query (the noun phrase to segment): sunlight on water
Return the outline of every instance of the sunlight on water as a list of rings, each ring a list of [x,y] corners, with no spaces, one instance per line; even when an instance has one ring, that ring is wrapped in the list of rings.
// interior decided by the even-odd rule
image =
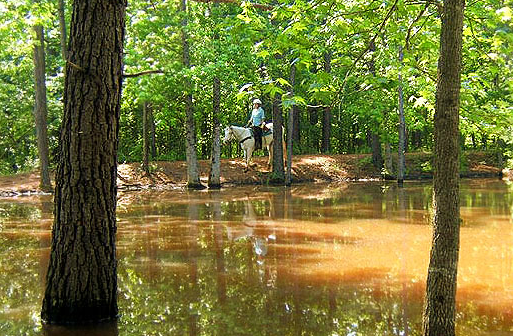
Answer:
[[[249,187],[197,192],[176,191],[170,192],[145,191],[120,194],[118,204],[119,305],[122,314],[118,323],[85,329],[40,326],[39,312],[51,238],[52,204],[48,196],[0,200],[0,293],[0,335],[353,335],[419,335],[431,239],[431,183],[407,183],[401,190],[394,184],[368,182],[335,185],[304,185],[285,190],[281,188]],[[513,335],[513,232],[512,222],[513,190],[504,182],[492,180],[462,181],[461,196],[461,240],[458,282],[458,312],[457,327],[459,335]]]

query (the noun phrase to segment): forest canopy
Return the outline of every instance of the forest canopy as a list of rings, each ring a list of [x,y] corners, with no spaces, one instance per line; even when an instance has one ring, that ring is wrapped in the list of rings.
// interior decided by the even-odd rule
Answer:
[[[124,80],[120,121],[118,160],[122,162],[142,161],[143,152],[143,109],[146,105],[150,111],[151,156],[153,160],[185,160],[186,95],[191,95],[196,125],[197,151],[199,159],[209,158],[213,134],[213,83],[216,78],[220,81],[220,124],[246,123],[252,98],[260,98],[269,121],[274,99],[278,97],[283,115],[293,114],[294,126],[294,153],[368,153],[383,149],[397,151],[399,139],[399,86],[403,93],[407,151],[431,151],[433,144],[433,121],[439,48],[441,1],[386,0],[347,1],[263,0],[256,3],[232,0],[216,1],[189,1],[185,13],[177,0],[154,2],[134,0],[128,3],[126,21]],[[34,126],[34,73],[33,50],[37,41],[33,26],[43,26],[48,116],[47,120],[51,163],[56,164],[58,152],[65,66],[71,66],[61,51],[61,38],[65,29],[59,21],[59,2],[55,0],[8,0],[0,3],[0,99],[3,111],[0,119],[0,174],[7,174],[34,168],[38,160],[36,134]],[[461,149],[493,149],[508,154],[513,147],[513,80],[513,29],[511,1],[488,0],[469,2],[465,8],[460,123]],[[182,32],[185,28],[189,40],[190,66],[185,66],[182,60]],[[64,3],[64,23],[70,21],[71,3]],[[223,146],[222,156],[230,156],[237,147]]]

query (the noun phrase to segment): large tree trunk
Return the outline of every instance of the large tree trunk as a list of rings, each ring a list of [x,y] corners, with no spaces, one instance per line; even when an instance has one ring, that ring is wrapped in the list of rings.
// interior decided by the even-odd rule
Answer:
[[[199,175],[199,169],[196,148],[196,129],[194,117],[194,112],[192,90],[192,84],[189,78],[185,80],[185,88],[187,92],[185,98],[186,120],[186,150],[187,172],[187,188],[194,189],[203,188],[203,186],[200,182]],[[181,33],[182,39],[182,48],[183,64],[185,68],[190,68],[190,61],[189,44],[187,31],[187,19],[182,20],[182,29]],[[187,11],[186,0],[181,0],[181,10],[185,17]]]
[[[272,99],[273,103],[272,105],[273,123],[273,154],[272,171],[271,182],[274,184],[284,184],[285,180],[284,168],[283,155],[283,133],[282,128],[283,122],[280,97],[276,96]]]
[[[125,2],[108,0],[82,0],[74,2],[69,45],[69,63],[66,69],[64,99],[64,113],[60,139],[61,153],[56,175],[55,206],[51,253],[42,308],[42,319],[50,323],[61,324],[94,322],[116,318],[118,314],[115,240],[116,236],[117,152],[121,90],[123,69],[123,46],[125,26]]]
[[[406,141],[405,139],[406,135],[405,128],[404,102],[403,93],[403,88],[402,75],[400,71],[398,81],[399,81],[398,90],[398,102],[399,124],[399,134],[398,153],[397,176],[397,183],[402,184],[404,180],[405,162],[405,145]],[[404,55],[402,46],[399,46],[399,59],[402,72],[403,57]]]
[[[221,146],[220,133],[221,131],[218,117],[220,109],[220,82],[219,78],[215,75],[213,82],[213,114],[212,118],[214,131],[211,151],[211,165],[208,183],[208,188],[221,188],[220,175],[220,156]]]
[[[455,335],[455,302],[457,282],[457,269],[459,253],[459,228],[460,224],[459,191],[459,108],[462,32],[464,5],[464,0],[446,0],[443,7],[442,24],[440,40],[440,56],[438,66],[438,74],[434,128],[435,151],[434,160],[435,168],[433,206],[434,210],[433,227],[433,239],[427,281],[426,303],[423,319],[423,336],[430,336],[440,335],[449,336]]]
[[[39,158],[40,176],[40,189],[43,191],[49,192],[53,190],[50,179],[49,166],[49,148],[47,130],[47,102],[45,78],[45,57],[44,40],[43,27],[37,24],[34,28],[36,39],[33,52],[35,87],[35,100],[34,111],[35,125],[37,137],[37,142]]]
[[[323,113],[322,134],[322,153],[329,153],[331,148],[331,123],[332,115],[331,108],[331,106],[324,107]],[[326,73],[331,73],[331,62],[332,56],[331,52],[324,52],[324,69]]]

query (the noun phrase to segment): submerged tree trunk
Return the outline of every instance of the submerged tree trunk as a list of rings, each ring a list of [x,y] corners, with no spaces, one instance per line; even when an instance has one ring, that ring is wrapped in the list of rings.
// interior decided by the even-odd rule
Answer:
[[[402,74],[401,74],[403,62],[403,50],[402,46],[399,46],[399,58],[401,69],[399,73],[398,96],[399,96],[398,101],[399,125],[399,133],[398,154],[397,177],[397,183],[402,184],[404,180],[405,162],[405,136],[406,138],[405,129],[404,101],[403,94],[403,89]]]
[[[42,25],[37,25],[33,27],[36,37],[33,53],[35,86],[35,98],[34,113],[38,152],[39,157],[40,179],[40,184],[39,186],[42,191],[49,192],[53,190],[51,183],[49,169],[49,148],[47,130],[47,105],[45,64],[44,34]]]
[[[434,211],[433,224],[433,239],[427,278],[426,301],[423,319],[423,336],[430,336],[440,335],[449,336],[455,335],[455,302],[457,282],[457,270],[459,254],[459,232],[460,222],[459,189],[459,106],[463,15],[465,0],[444,0],[440,41],[440,56],[438,64],[438,75],[434,124],[435,153],[434,157],[435,173],[433,183],[434,187],[433,204]]]
[[[191,80],[187,78],[185,81],[185,89],[187,92],[185,98],[186,122],[186,150],[187,172],[187,188],[194,189],[203,188],[203,186],[200,182],[199,175],[199,169],[196,148],[197,143],[196,138],[196,129],[194,117],[194,112]],[[189,41],[187,31],[187,19],[184,18],[182,22],[182,29],[181,33],[182,39],[182,48],[183,64],[185,68],[190,68],[190,64]],[[181,10],[183,14],[185,18],[186,14],[187,10],[186,0],[181,0]]]
[[[60,158],[56,174],[56,188],[54,200],[54,219],[50,260],[41,316],[45,322],[57,324],[85,323],[116,319],[118,314],[115,240],[116,236],[117,152],[121,90],[123,69],[123,49],[126,3],[122,1],[100,0],[82,0],[74,2],[69,45],[69,63],[66,68],[63,117],[60,140]]]

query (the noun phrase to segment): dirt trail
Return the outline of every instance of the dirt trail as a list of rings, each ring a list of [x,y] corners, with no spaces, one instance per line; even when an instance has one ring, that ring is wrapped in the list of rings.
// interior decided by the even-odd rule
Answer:
[[[383,178],[380,171],[373,167],[370,154],[355,154],[353,155],[302,155],[294,156],[292,162],[292,177],[293,183],[302,182],[367,180],[374,180]],[[152,162],[150,166],[152,171],[151,178],[144,175],[140,167],[140,163],[120,164],[118,168],[118,185],[120,190],[125,190],[147,188],[182,188],[186,182],[186,164],[183,160],[174,162]],[[256,165],[248,172],[244,172],[244,164],[242,159],[223,159],[221,165],[221,185],[235,185],[266,184],[271,174],[267,168],[267,157],[258,157],[253,159]],[[0,196],[13,196],[40,192],[39,187],[39,173],[35,171],[30,173],[19,174],[11,176],[0,176]],[[468,166],[463,176],[472,177],[486,177],[499,176],[502,171],[495,165],[492,155],[481,153],[467,154]],[[423,153],[408,153],[406,157],[407,172],[406,177],[410,179],[429,178],[433,175],[429,171],[429,154]],[[209,160],[200,160],[201,181],[206,185],[209,171]]]

